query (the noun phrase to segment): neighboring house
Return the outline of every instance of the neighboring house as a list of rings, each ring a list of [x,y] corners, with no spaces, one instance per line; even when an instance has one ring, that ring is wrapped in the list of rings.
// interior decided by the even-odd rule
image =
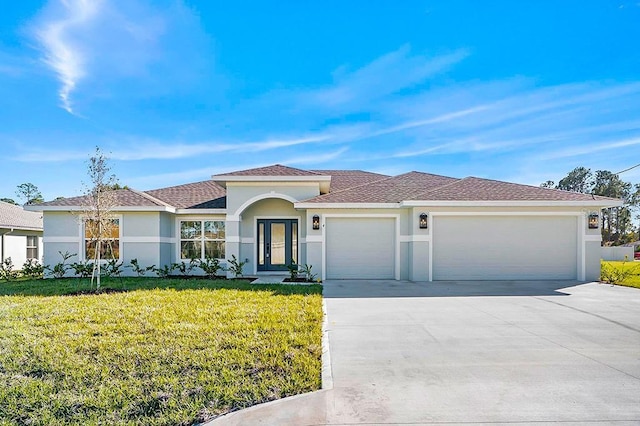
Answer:
[[[354,170],[304,170],[278,165],[212,176],[211,180],[142,192],[128,189],[117,191],[118,209],[113,213],[118,229],[111,236],[115,256],[127,263],[136,257],[141,265],[163,265],[190,259],[208,257],[246,259],[245,274],[255,275],[284,271],[291,261],[312,265],[322,279],[387,279],[423,281],[442,280],[469,280],[558,279],[598,280],[600,264],[600,233],[598,216],[602,208],[621,205],[621,200],[472,177],[461,179],[416,172],[392,176]],[[44,212],[45,262],[51,264],[59,261],[58,251],[76,253],[83,259],[86,248],[81,212],[82,197],[57,200],[30,207]]]
[[[0,201],[0,261],[4,262],[5,259],[10,257],[15,269],[21,269],[27,259],[35,259],[42,262],[42,247],[43,225],[42,213],[29,211],[25,211],[22,207]]]

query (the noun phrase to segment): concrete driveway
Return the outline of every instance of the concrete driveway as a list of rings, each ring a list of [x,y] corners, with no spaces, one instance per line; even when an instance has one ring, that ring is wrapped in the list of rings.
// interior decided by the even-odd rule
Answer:
[[[330,345],[330,369],[333,385],[331,389],[274,402],[223,417],[210,424],[311,425],[371,425],[488,424],[504,423],[533,424],[548,423],[640,425],[640,290],[592,283],[556,282],[456,282],[417,283],[389,281],[327,281],[324,292],[328,317],[328,334]]]

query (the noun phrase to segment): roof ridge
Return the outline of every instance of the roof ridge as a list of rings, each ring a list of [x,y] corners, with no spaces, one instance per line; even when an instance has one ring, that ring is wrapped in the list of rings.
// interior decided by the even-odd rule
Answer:
[[[223,173],[213,175],[212,178],[218,177],[231,176],[255,176],[249,174],[245,174],[245,172],[278,167],[293,170],[307,174],[311,175],[324,176],[322,174],[309,170],[298,168],[277,163],[278,164],[273,164],[259,167],[255,167],[247,169],[234,171]],[[269,176],[271,175],[254,175],[256,176]],[[278,176],[277,174],[273,176]],[[295,176],[294,174],[290,176]]]
[[[383,176],[388,177],[392,177],[392,176],[381,173],[373,172],[360,169],[311,169],[307,171],[318,173],[321,174],[320,172],[356,172],[370,174]]]
[[[432,188],[422,193],[421,193],[414,198],[419,200],[419,198],[418,197],[434,192],[443,188],[445,188],[454,185],[471,178],[470,176],[466,176],[468,177],[460,178],[452,178],[450,179],[455,179],[455,181],[442,185]]]
[[[285,167],[291,169],[298,170],[310,173],[315,174],[319,176],[324,176],[320,173],[318,173],[312,170],[304,169],[302,169],[285,165],[277,163],[277,164],[273,165],[276,166]],[[268,165],[267,167],[269,167]]]
[[[364,184],[358,185],[351,187],[342,189],[334,192],[330,192],[328,193],[315,196],[307,200],[325,197],[331,195],[339,194],[347,191],[356,189],[360,188],[380,182],[394,178],[396,176],[387,176],[387,177],[372,181]]]
[[[132,188],[128,188],[128,189],[136,194],[141,196],[153,202],[166,207],[170,207],[175,208],[175,206],[173,206],[143,191],[137,190]]]
[[[591,195],[594,199],[598,198],[603,199],[618,199],[610,197],[603,196],[591,193],[585,193],[574,191],[565,190],[557,188],[549,188],[527,184],[506,181],[502,181],[495,179],[493,179],[471,176],[468,177],[471,178],[488,181],[496,182],[504,184],[508,184],[528,187],[545,191],[552,191],[556,192],[577,194],[584,195]]]
[[[216,182],[210,179],[207,179],[199,181],[185,183],[159,188],[155,188],[143,191],[144,192],[160,191],[165,190],[176,188],[189,185],[195,185],[205,183],[209,183],[220,186],[216,183]]]

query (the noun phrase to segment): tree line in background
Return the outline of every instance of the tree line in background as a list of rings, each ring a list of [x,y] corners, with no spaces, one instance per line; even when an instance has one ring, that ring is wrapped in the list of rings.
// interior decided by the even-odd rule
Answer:
[[[24,205],[40,204],[40,203],[44,202],[43,196],[37,186],[32,183],[24,183],[17,186],[16,193],[17,198],[24,201]],[[126,185],[122,186],[117,182],[112,184],[109,186],[111,190],[128,189]],[[15,205],[20,205],[13,198],[0,198],[0,201]],[[56,197],[55,200],[65,199],[63,197]]]
[[[618,174],[603,170],[592,171],[584,167],[576,167],[556,184],[553,180],[544,182],[540,186],[546,188],[550,188],[621,199],[623,200],[623,206],[603,209],[602,216],[601,232],[604,245],[619,245],[640,240],[640,216],[638,212],[640,205],[640,184],[634,184],[621,180]],[[634,220],[638,221],[634,225]]]

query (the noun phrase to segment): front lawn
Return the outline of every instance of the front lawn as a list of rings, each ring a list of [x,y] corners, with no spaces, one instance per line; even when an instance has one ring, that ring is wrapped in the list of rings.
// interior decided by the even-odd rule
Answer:
[[[623,277],[621,281],[614,284],[632,287],[640,288],[640,262],[636,261],[630,261],[626,262],[618,261],[602,261],[601,266],[601,275],[606,275],[606,270],[617,272]]]
[[[320,388],[322,316],[321,286],[251,285],[246,282],[199,280],[160,280],[153,277],[103,280],[103,287],[119,290],[100,294],[77,295],[89,287],[86,279],[43,280],[0,283],[0,425],[130,424],[143,425],[188,425],[208,420],[223,413],[263,402]]]

